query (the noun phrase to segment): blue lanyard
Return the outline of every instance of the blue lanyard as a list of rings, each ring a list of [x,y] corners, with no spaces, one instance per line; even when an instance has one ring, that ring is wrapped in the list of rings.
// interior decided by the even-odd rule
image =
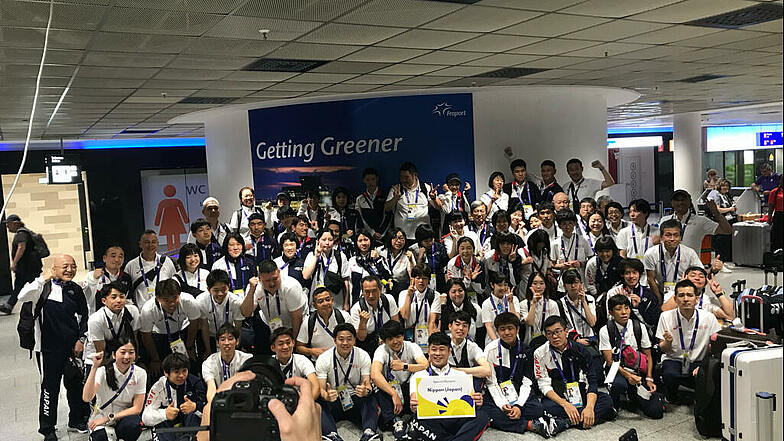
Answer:
[[[424,318],[427,323],[428,316],[427,291],[426,289],[421,304],[417,301],[416,292],[413,294],[414,298],[414,301],[416,309],[416,314],[414,324],[415,327],[419,322],[420,313],[424,308]],[[416,308],[417,303],[420,305]]]
[[[687,227],[691,217],[692,213],[690,211],[684,222],[681,229],[681,237],[683,238],[685,233],[686,227]]]
[[[149,283],[147,279],[143,264],[143,260],[142,260],[141,254],[138,259],[139,259],[140,272],[141,272],[143,281],[144,281],[145,285],[145,287],[149,287]],[[159,259],[156,254],[156,286],[159,280],[161,266],[160,263],[160,259]]]
[[[328,259],[327,260],[326,264],[323,263],[323,259],[321,258],[319,259],[319,263],[321,263],[323,268],[322,281],[323,284],[326,280],[326,276],[328,272],[332,257],[334,254],[334,250],[332,250]],[[340,268],[338,268],[338,271],[340,271]]]
[[[435,244],[434,244],[432,245],[431,246],[431,255],[430,253],[431,260],[430,264],[432,268],[434,275],[436,271],[436,267],[435,248]]]
[[[350,359],[348,369],[344,371],[342,367],[338,362],[337,357],[337,347],[333,351],[333,367],[335,378],[336,384],[337,386],[344,385],[347,383],[353,387],[355,386],[349,381],[349,375],[353,366],[353,363],[355,352],[353,347],[352,350]],[[343,376],[343,381],[341,382],[339,381],[338,372],[338,366]]]
[[[231,368],[230,364],[227,365],[224,360],[220,357],[219,353],[219,358],[221,363],[222,369],[223,382],[229,379],[231,375]],[[235,355],[236,357],[236,352]]]
[[[587,325],[591,326],[585,317],[580,311],[580,310],[574,307],[572,303],[568,298],[569,297],[565,295],[564,300],[567,305],[571,321],[574,327],[576,328],[576,323],[573,317],[572,312],[573,310]],[[582,303],[580,303],[580,309],[582,309]]]
[[[391,370],[391,369],[392,354],[390,350],[389,355],[389,361],[387,364],[387,379],[390,380],[394,380],[394,377]],[[397,354],[397,358],[402,360],[403,350],[402,348],[401,351]]]
[[[168,341],[171,342],[171,333],[170,326],[168,322],[169,318],[170,318],[167,314],[156,300],[156,304],[161,312],[163,316],[164,320],[164,324],[166,329],[167,337]],[[177,314],[178,316],[176,321],[179,325],[179,306],[178,308]],[[171,318],[174,319],[173,316]]]
[[[104,311],[108,326],[110,331],[112,335],[112,339],[114,340],[118,338],[118,334],[115,332],[114,327],[107,313]],[[122,319],[120,316],[120,322],[122,325]],[[124,310],[119,313],[122,314]]]
[[[217,319],[216,312],[215,303],[212,297],[210,295],[210,300],[212,309],[212,313],[214,321],[214,324],[216,332],[216,338],[218,331],[219,325]],[[229,322],[229,299],[228,297],[224,300],[226,301],[225,310],[225,317],[224,324]]]
[[[260,243],[261,245],[261,260],[266,260],[266,249],[264,246],[264,234],[262,234],[259,239],[255,242],[253,250],[254,250],[254,256],[258,256],[257,249]]]
[[[575,255],[574,260],[578,260],[579,238],[578,234],[573,234],[574,244],[570,238],[570,252],[573,246],[574,247]],[[569,256],[565,248],[565,244],[562,235],[560,239],[562,254],[564,255],[564,259],[568,260]]]
[[[238,260],[239,266],[237,273],[237,279],[240,283],[240,287],[238,289],[244,288],[244,274],[242,270],[243,264],[243,258],[240,256]],[[230,276],[230,283],[232,291],[236,290],[235,289],[234,281],[234,277],[232,276],[231,267],[228,256],[225,257],[226,264],[229,276]]]
[[[394,269],[398,262],[405,253],[401,248],[399,255],[393,261],[392,256],[392,250],[390,249],[387,253],[387,261],[388,259],[390,273],[394,274]]]
[[[171,388],[168,379],[165,383],[167,395],[168,400],[170,404],[174,402],[173,401],[171,393]],[[183,396],[186,396],[187,392],[187,380],[183,385]],[[175,393],[175,397],[176,399],[176,395],[177,387],[174,387]]]
[[[636,239],[635,228],[634,230],[634,225],[632,222],[631,229],[631,233],[634,247],[635,255],[639,255],[638,248]],[[645,252],[648,248],[649,237],[650,229],[650,225],[646,225],[645,246],[644,250]]]
[[[433,376],[434,374],[433,375],[432,365],[429,365],[428,368],[428,372],[429,376]],[[451,371],[451,365],[445,374],[443,374],[444,376],[448,376]],[[437,376],[440,375],[436,373],[435,375]]]
[[[530,188],[528,184],[528,183],[527,179],[523,185],[527,192],[527,200],[529,205],[533,203],[532,202],[530,191]],[[521,205],[525,205],[521,196],[522,191],[521,193],[520,189],[516,188],[515,190],[516,190],[518,195],[518,199],[520,200]]]
[[[560,374],[563,379],[564,383],[568,383],[566,378],[563,370],[555,355],[555,353],[550,345],[549,349],[551,354],[551,356],[556,366],[556,367]],[[571,379],[574,381],[575,379],[574,369],[574,365],[572,360],[570,360]],[[567,341],[567,347],[570,347],[570,345]]]
[[[511,351],[508,351],[510,360],[511,369],[508,379],[513,380],[519,360],[519,355],[521,351],[521,344],[519,339],[517,339],[517,349],[515,354],[514,363],[512,363],[512,355]],[[501,341],[499,338],[498,342],[498,346],[499,380],[503,379],[503,373],[502,350]]]
[[[102,405],[100,406],[99,410],[103,410],[119,397],[119,396],[126,387],[133,376],[134,370],[135,365],[131,364],[130,371],[123,383],[118,389],[113,396]],[[114,365],[110,365],[105,367],[105,369],[114,369]]]
[[[328,327],[328,320],[326,324],[319,317],[317,311],[316,314],[316,319],[319,324],[324,330],[328,335],[334,339],[334,335],[332,331],[330,331]],[[333,310],[333,314],[335,313]]]
[[[419,188],[418,186],[415,193],[415,199],[414,204],[417,204],[418,202]],[[410,204],[410,198],[409,200],[408,190],[404,190],[405,195],[406,199],[406,204]]]
[[[699,314],[697,310],[693,311],[696,316],[695,323],[688,351],[690,353],[693,349],[695,344],[697,332],[699,327]],[[682,326],[680,316],[680,311],[676,311],[676,318],[678,323],[678,327],[681,349],[684,350],[685,348],[684,338],[682,330]]]
[[[663,282],[666,283],[667,281],[666,268],[664,252],[664,248],[663,245],[660,245],[660,263],[662,274]],[[681,249],[679,244],[678,247],[678,252],[677,259],[674,271],[673,282],[676,282],[678,277],[678,272],[681,256]]]
[[[270,295],[265,289],[264,292],[265,296],[267,311],[268,319],[272,320],[272,317],[269,299]],[[278,294],[278,292],[277,291],[274,295],[276,302],[277,308],[277,312],[278,316],[281,316],[281,311],[280,298]]]
[[[199,288],[200,284],[200,268],[197,267],[196,269],[197,283],[196,288]],[[186,273],[183,268],[181,272],[183,278],[183,282],[185,282],[185,284],[189,286],[189,284],[187,280]]]
[[[499,315],[500,307],[499,309],[500,304],[497,306],[494,300],[494,296],[492,293],[489,297],[489,298],[493,307],[493,310],[496,316]],[[508,299],[506,295],[505,294],[503,298],[504,300],[504,311],[508,311]]]

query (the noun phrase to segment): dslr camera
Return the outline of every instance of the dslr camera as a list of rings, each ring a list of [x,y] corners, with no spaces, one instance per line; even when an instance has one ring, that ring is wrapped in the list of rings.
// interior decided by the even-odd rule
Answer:
[[[283,403],[289,413],[293,414],[298,404],[299,393],[297,389],[284,383],[284,378],[280,370],[278,362],[270,356],[255,356],[241,366],[240,371],[252,371],[256,376],[254,380],[237,382],[233,384],[231,389],[216,394],[212,401],[210,432],[210,440],[252,441],[267,440],[276,441],[280,439],[278,424],[268,407],[270,400],[277,399]]]

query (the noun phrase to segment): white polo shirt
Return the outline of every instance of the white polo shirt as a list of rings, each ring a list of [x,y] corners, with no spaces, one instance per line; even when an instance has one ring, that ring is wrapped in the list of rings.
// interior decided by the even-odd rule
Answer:
[[[502,191],[501,190],[500,196],[494,203],[492,200],[493,190],[489,190],[481,195],[479,199],[487,208],[487,215],[486,219],[488,222],[491,221],[493,215],[498,211],[502,210],[506,211],[508,209],[509,199],[509,195]]]
[[[342,279],[348,279],[350,275],[349,261],[345,254],[340,251],[332,249],[329,258],[323,253],[317,258],[321,262],[316,262],[317,259],[314,252],[310,252],[307,256],[305,260],[304,266],[315,265],[313,273],[310,280],[311,285],[310,292],[312,292],[320,285],[324,285],[325,269],[329,272],[339,274]],[[338,266],[338,262],[337,253],[340,253],[340,266]],[[333,293],[334,296],[339,293]]]
[[[151,280],[144,278],[138,285],[135,291],[135,303],[138,306],[144,305],[149,299],[154,298],[156,283],[159,281],[170,279],[176,271],[173,261],[169,258],[156,253],[156,258],[152,261],[146,261],[140,255],[127,262],[125,268],[125,272],[130,275],[133,284],[142,277],[148,272],[156,268],[156,276]]]
[[[335,346],[333,332],[338,323],[333,309],[331,314],[327,323],[321,320],[320,316],[317,318],[313,328],[310,344],[310,348],[331,348]],[[308,323],[311,316],[318,313],[312,310],[309,316],[304,319],[299,331],[297,338],[297,342],[304,344],[308,344]],[[342,315],[344,323],[351,323],[349,314],[341,309],[337,311]]]
[[[242,321],[244,317],[241,312],[240,308],[242,301],[235,296],[228,293],[222,303],[217,303],[209,292],[203,292],[195,299],[202,319],[206,319],[207,323],[207,328],[210,336],[215,337],[218,329],[226,322],[234,324],[235,321]]]
[[[392,352],[386,344],[382,344],[376,350],[373,356],[373,362],[378,362],[382,364],[382,373],[389,382],[391,380],[390,375],[401,384],[408,382],[412,373],[404,370],[398,371],[389,370],[389,366],[390,360],[394,359]],[[416,359],[425,357],[423,352],[417,344],[407,341],[403,341],[403,346],[397,356],[403,363],[413,364],[417,363]]]
[[[478,366],[480,361],[487,358],[482,349],[472,340],[466,338],[459,344],[455,344],[454,339],[452,340],[451,347],[451,353],[449,359],[449,365],[456,366],[463,362],[463,350],[465,349],[469,364],[470,367]]]
[[[582,235],[575,231],[570,238],[563,235],[552,241],[550,245],[551,251],[551,259],[559,264],[573,260],[577,260],[581,262],[585,262],[594,254],[588,242]]]
[[[291,313],[303,309],[306,305],[307,299],[299,282],[293,278],[286,276],[280,276],[281,283],[279,289],[274,293],[270,293],[258,285],[253,293],[255,302],[259,307],[259,313],[263,321],[271,326],[271,321],[280,317],[283,327],[292,327]]]
[[[719,331],[721,327],[713,314],[708,312],[697,309],[690,319],[683,318],[678,308],[661,313],[656,331],[656,337],[663,341],[665,331],[669,331],[673,338],[671,349],[663,354],[663,360],[669,360],[682,361],[684,353],[692,347],[688,358],[690,362],[700,361],[706,355],[711,335]],[[693,333],[699,318],[699,323],[696,334]],[[683,346],[681,342],[681,334],[683,338]],[[680,318],[680,327],[678,320]]]
[[[424,292],[420,292],[415,289],[411,299],[409,317],[403,321],[401,316],[401,322],[406,329],[413,328],[418,324],[428,324],[429,316],[431,311],[430,304],[432,303],[427,301],[427,290]],[[404,290],[399,293],[398,301],[398,305],[402,306],[406,300],[407,296],[408,290]],[[433,302],[434,301],[440,298],[439,293],[433,290],[434,294]]]
[[[466,227],[463,228],[463,233],[459,235],[458,240],[463,237],[467,237],[471,239],[474,245],[475,251],[481,249],[482,243],[481,245],[479,235],[475,232],[470,230]],[[447,235],[443,237],[442,242],[448,254],[452,251],[453,242],[454,242],[452,235]]]
[[[658,241],[660,234],[659,228],[649,224],[642,228],[632,224],[620,230],[616,239],[616,244],[619,250],[625,250],[627,258],[636,258],[643,261],[646,250],[655,246],[654,241]]]
[[[554,348],[550,351],[551,346],[549,341],[542,345],[534,351],[534,374],[537,380],[538,386],[544,397],[548,392],[553,390],[552,384],[552,380],[549,375],[548,371],[557,369],[556,361],[564,372],[564,375],[570,375],[572,369],[565,366],[559,351]],[[578,369],[575,365],[575,373],[578,378],[578,382],[588,385],[586,373],[582,369],[579,369],[579,374],[577,374]],[[580,343],[572,342],[570,344],[575,345]]]
[[[668,291],[663,284],[668,283],[676,283],[682,279],[683,275],[688,268],[693,266],[704,267],[695,250],[681,244],[677,248],[671,255],[662,244],[658,244],[660,245],[647,249],[643,262],[646,271],[655,271],[656,277],[656,281],[662,295]],[[666,280],[663,279],[662,266],[666,276]],[[669,297],[665,295],[664,300],[666,301]]]
[[[520,311],[521,326],[523,325],[527,327],[527,331],[524,341],[526,344],[530,342],[534,335],[539,335],[544,333],[542,326],[545,320],[551,316],[559,316],[558,304],[553,300],[544,298],[539,302],[537,303],[534,310],[535,316],[534,325],[530,326],[525,323],[525,320],[529,312],[529,303],[527,300],[520,303],[521,310]]]
[[[501,313],[506,312],[510,312],[510,303],[516,312],[520,313],[520,301],[513,294],[511,303],[506,297],[500,299],[491,293],[489,297],[482,302],[481,313],[482,323],[493,323],[496,317]]]
[[[477,326],[483,324],[480,320],[482,311],[479,305],[464,297],[464,302],[459,306],[454,306],[454,311],[459,311],[463,310],[466,302],[471,302],[476,313],[471,319],[471,322],[469,328],[468,336],[471,340],[475,338]],[[447,317],[443,317],[441,312],[442,310],[442,306],[440,296],[435,298],[431,306],[431,314],[437,314],[440,320],[447,320]],[[446,334],[451,335],[447,328]]]
[[[356,396],[355,387],[362,383],[362,376],[370,376],[371,364],[371,359],[367,352],[362,349],[354,346],[346,358],[341,357],[335,348],[326,351],[319,356],[315,365],[316,374],[319,380],[325,380],[334,389],[345,384],[347,391]],[[337,360],[337,366],[333,363]],[[335,374],[337,371],[337,378]]]
[[[414,239],[416,228],[420,225],[429,224],[429,215],[428,213],[430,186],[429,184],[422,184],[417,180],[413,189],[406,189],[400,186],[401,195],[393,209],[393,222],[395,227],[401,228],[404,232],[407,238]],[[394,188],[391,188],[385,201],[389,201],[394,199]],[[419,187],[424,186],[424,191]]]
[[[380,294],[386,297],[389,304],[389,313],[383,308],[381,299],[380,297],[375,308],[368,303],[368,310],[370,317],[366,325],[367,333],[369,334],[375,332],[380,325],[377,325],[377,316],[381,315],[382,324],[388,321],[399,313],[398,307],[393,297],[388,294]],[[361,309],[359,300],[351,307],[350,314],[351,323],[358,329],[360,319],[359,316]]]
[[[682,236],[681,243],[686,246],[691,248],[699,253],[702,247],[702,242],[705,235],[713,235],[718,227],[718,223],[704,216],[688,212],[680,219],[675,213],[662,217],[658,225],[660,225],[667,220],[671,219],[675,219],[681,222],[682,230]]]
[[[115,414],[130,408],[133,406],[133,401],[136,395],[140,395],[144,396],[146,393],[147,373],[141,366],[134,365],[124,374],[119,371],[114,363],[110,367],[104,366],[97,369],[95,376],[96,393],[95,398],[96,406],[93,406],[93,411],[91,419],[98,417],[107,417],[111,414]],[[107,383],[106,376],[106,368],[113,369],[118,389],[128,380],[127,384],[116,398],[107,406],[101,410],[99,408],[104,405],[107,401],[114,397],[117,391],[110,388]],[[99,426],[92,430],[97,431],[105,426]]]
[[[587,322],[585,309],[581,301],[572,302],[566,294],[560,299],[565,313],[566,319],[577,332],[584,338],[596,336],[593,329]],[[585,296],[589,311],[595,316],[596,312],[596,303],[594,297],[587,293]]]
[[[570,180],[568,185],[564,187],[564,191],[567,195],[570,201],[577,200],[578,202],[584,198],[588,197],[596,199],[596,193],[601,190],[603,181],[598,179],[583,177],[580,181],[576,182]],[[577,206],[572,209],[576,211]]]
[[[215,383],[217,388],[222,382],[236,374],[243,364],[252,357],[252,355],[235,349],[234,357],[229,364],[222,361],[220,352],[212,353],[202,364],[202,377],[205,383],[212,379]]]
[[[612,350],[613,346],[609,336],[608,326],[615,326],[617,329],[623,340],[623,344],[630,346],[636,351],[643,349],[650,349],[652,345],[644,324],[640,322],[641,332],[641,342],[638,343],[633,331],[633,325],[630,319],[627,323],[626,329],[624,334],[624,327],[617,323],[613,320],[609,320],[607,325],[603,326],[600,330],[599,335],[599,351]]]
[[[380,258],[381,258],[394,279],[399,280],[406,279],[412,267],[410,260],[406,256],[406,251],[405,247],[399,254],[390,257],[390,250],[386,248],[382,248],[378,250]]]
[[[306,378],[311,374],[315,373],[315,368],[312,362],[306,357],[304,355],[293,353],[287,364],[281,364],[279,361],[279,366],[285,378],[297,377]],[[277,356],[273,356],[274,357],[277,361]]]
[[[181,293],[179,305],[172,315],[165,314],[155,298],[150,299],[141,308],[139,317],[140,321],[140,326],[139,330],[142,332],[167,335],[166,320],[168,317],[169,331],[173,333],[183,330],[193,321],[201,318],[201,313],[195,299],[189,294]]]
[[[81,284],[87,304],[89,314],[93,314],[96,310],[96,295],[105,285],[110,283],[119,279],[123,273],[121,269],[116,276],[110,273],[104,268],[102,276],[99,278],[95,278],[93,271],[88,272],[85,277],[85,281]]]
[[[105,306],[89,316],[87,324],[87,341],[84,347],[84,359],[86,364],[92,365],[92,357],[96,354],[94,342],[99,341],[107,342],[115,339],[115,333],[119,334],[124,315],[127,311],[131,316],[131,320],[130,325],[134,332],[140,329],[139,310],[135,305],[127,305],[117,315],[111,311]]]

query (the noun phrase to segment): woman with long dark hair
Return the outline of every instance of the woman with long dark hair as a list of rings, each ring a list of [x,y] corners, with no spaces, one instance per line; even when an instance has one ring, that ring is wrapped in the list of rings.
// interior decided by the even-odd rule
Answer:
[[[476,341],[476,336],[479,308],[477,304],[472,302],[466,295],[466,287],[461,279],[447,279],[445,292],[440,294],[438,298],[434,299],[428,321],[429,334],[440,331],[448,334],[448,319],[451,314],[456,311],[465,311],[472,317],[472,322],[469,328],[468,338],[472,340]]]
[[[530,344],[535,339],[535,344],[531,345],[532,349],[538,346],[547,340],[543,337],[544,329],[544,321],[551,316],[559,316],[559,310],[557,302],[551,299],[553,288],[546,276],[536,270],[530,276],[527,283],[526,298],[520,305],[521,309],[520,313],[521,321],[521,333],[525,332],[523,339],[526,344]]]

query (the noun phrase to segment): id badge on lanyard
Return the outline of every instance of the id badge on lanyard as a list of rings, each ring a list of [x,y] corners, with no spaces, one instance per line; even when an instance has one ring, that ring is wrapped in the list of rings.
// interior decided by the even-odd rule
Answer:
[[[173,353],[177,353],[185,355],[187,355],[187,351],[184,343],[181,338],[179,338],[169,343],[170,345],[170,349],[171,349]]]
[[[423,349],[423,351],[427,352],[428,342],[428,328],[426,324],[418,323],[415,328],[415,340],[418,345]]]
[[[348,390],[346,385],[341,385],[336,388],[338,394],[338,398],[341,403],[341,405],[344,412],[352,408],[354,405],[350,392]]]
[[[582,398],[578,382],[571,382],[566,384],[565,394],[568,402],[574,406],[574,407],[579,408],[583,406]]]
[[[404,401],[402,388],[399,381],[395,379],[393,380],[388,381],[388,384],[393,388],[395,392],[398,396],[401,401]]]
[[[511,407],[516,404],[518,400],[518,394],[511,380],[512,379],[500,383],[500,388],[501,392],[506,400]]]

